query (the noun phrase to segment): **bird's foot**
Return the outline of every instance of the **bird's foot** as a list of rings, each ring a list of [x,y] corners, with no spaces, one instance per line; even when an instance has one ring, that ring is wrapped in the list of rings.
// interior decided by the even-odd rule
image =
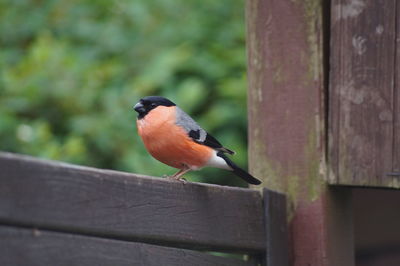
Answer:
[[[186,184],[188,181],[184,178],[178,178],[180,179],[175,179],[178,181],[184,184]]]
[[[181,177],[177,177],[173,175],[172,176],[168,175],[163,175],[163,177],[169,180],[173,181],[177,181],[182,183],[185,184],[187,183],[187,180],[185,178]]]

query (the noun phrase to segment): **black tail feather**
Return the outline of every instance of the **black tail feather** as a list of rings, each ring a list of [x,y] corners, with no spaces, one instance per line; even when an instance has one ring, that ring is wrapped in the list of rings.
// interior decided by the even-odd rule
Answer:
[[[236,174],[236,175],[240,177],[248,183],[251,184],[257,185],[261,184],[261,181],[254,177],[244,170],[238,167],[232,171]]]
[[[219,149],[219,150],[227,153],[231,155],[234,155],[235,153],[235,152],[227,148],[223,147]]]
[[[261,181],[254,177],[244,170],[239,167],[232,161],[222,152],[221,151],[217,153],[218,156],[224,159],[227,164],[233,169],[233,173],[240,177],[248,183],[251,184],[257,185],[261,184]]]

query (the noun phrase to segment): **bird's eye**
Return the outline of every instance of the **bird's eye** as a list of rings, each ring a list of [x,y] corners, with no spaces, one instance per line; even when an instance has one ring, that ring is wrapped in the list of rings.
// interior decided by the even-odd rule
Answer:
[[[157,106],[157,104],[153,103],[151,103],[151,107],[153,107],[153,108]]]

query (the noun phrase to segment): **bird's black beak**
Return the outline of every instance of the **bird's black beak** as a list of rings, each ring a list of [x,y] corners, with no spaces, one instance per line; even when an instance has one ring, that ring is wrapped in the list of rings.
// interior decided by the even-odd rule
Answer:
[[[133,109],[140,114],[140,113],[144,113],[146,111],[143,104],[140,102],[138,102],[134,107]]]

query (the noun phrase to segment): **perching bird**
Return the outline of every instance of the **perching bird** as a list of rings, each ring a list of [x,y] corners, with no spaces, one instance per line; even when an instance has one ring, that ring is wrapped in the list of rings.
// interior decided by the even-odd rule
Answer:
[[[137,122],[138,132],[142,139],[146,148],[151,155],[158,160],[170,166],[181,170],[169,178],[180,180],[183,175],[191,170],[197,170],[207,166],[220,168],[229,170],[249,183],[257,185],[261,183],[260,181],[232,162],[226,155],[226,153],[232,155],[233,151],[222,146],[221,143],[209,134],[196,123],[191,117],[169,100],[163,97],[157,96],[149,96],[141,99],[133,108],[138,114]]]

